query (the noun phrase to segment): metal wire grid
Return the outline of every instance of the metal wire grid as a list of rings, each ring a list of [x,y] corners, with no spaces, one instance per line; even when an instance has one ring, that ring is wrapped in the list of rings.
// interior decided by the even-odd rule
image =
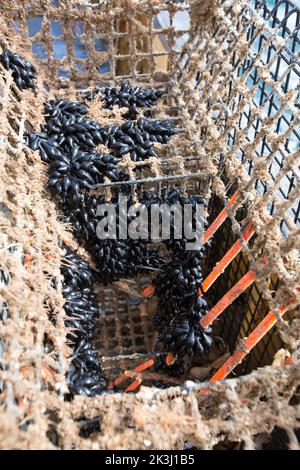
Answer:
[[[261,11],[263,16],[272,27],[276,27],[281,37],[290,36],[290,49],[284,47],[283,52],[279,54],[271,43],[264,54],[266,64],[268,64],[275,53],[277,54],[276,64],[271,68],[271,76],[274,81],[278,80],[281,74],[281,60],[290,68],[282,84],[282,88],[285,94],[291,87],[291,76],[300,77],[299,59],[295,56],[300,47],[300,11],[291,1],[279,0],[272,9],[269,2],[255,1],[255,8]],[[252,284],[227,310],[226,314],[222,316],[217,327],[217,332],[228,344],[231,351],[235,349],[240,339],[248,336],[255,326],[257,322],[267,314],[268,307],[256,285]],[[283,344],[276,331],[270,331],[248,355],[247,359],[235,370],[237,374],[247,373],[257,367],[271,363],[275,353]],[[232,285],[236,283],[249,268],[249,262],[241,252],[236,259],[226,270],[221,279],[213,287],[210,293],[210,298],[221,298]],[[267,116],[272,116],[278,111],[279,107],[274,93],[270,92],[270,88],[259,76],[257,71],[254,67],[249,76],[247,84],[249,88],[256,87],[257,91],[254,95],[253,103],[258,107],[264,104]],[[223,226],[222,233],[217,236],[212,253],[212,266],[223,256],[234,241],[231,229],[231,223],[228,219]],[[285,146],[285,153],[279,150],[268,169],[273,182],[283,166],[284,160],[287,154],[291,153],[293,147],[299,146],[300,136],[298,129],[292,130],[293,140],[287,139]],[[283,199],[288,199],[290,193],[296,185],[296,175],[291,171],[283,175],[279,189],[280,194]],[[283,113],[276,124],[276,131],[279,135],[283,130],[289,127],[294,118],[290,113]],[[265,137],[260,145],[256,152],[256,158],[270,154],[272,150]],[[295,226],[299,226],[300,200],[290,210]],[[237,69],[236,73],[241,76],[252,67],[253,61],[246,59]],[[252,141],[259,131],[261,121],[258,117],[251,125],[253,131],[247,141]],[[246,166],[249,176],[252,175],[253,160],[247,161],[243,149],[240,153],[241,160]],[[257,179],[254,186],[258,193],[262,196],[268,189],[265,183]],[[240,126],[250,123],[251,113],[244,110],[240,117]],[[263,34],[255,39],[257,52],[259,52],[268,38]],[[283,218],[279,224],[284,237],[288,235],[288,226]],[[231,148],[235,142],[236,132],[228,134],[228,144]],[[251,43],[255,32],[254,27],[250,26],[246,39]],[[288,26],[288,21],[293,15],[295,19],[295,27],[292,32]],[[273,201],[267,208],[271,216],[277,212]],[[271,279],[270,288],[275,291],[279,283],[278,279]],[[235,64],[235,54],[233,53],[232,63]],[[219,204],[215,202],[216,209],[220,210]],[[218,214],[212,208],[212,214]],[[284,18],[282,18],[283,10],[284,6]],[[243,99],[240,94],[239,100]]]
[[[64,20],[61,20],[60,8],[65,5],[65,1],[56,1],[45,14],[44,5],[31,6],[21,15],[19,10],[13,10],[13,24],[16,32],[27,31],[33,52],[40,66],[47,69],[47,77],[51,82],[50,88],[64,93],[67,86],[75,86],[80,94],[94,84],[106,81],[116,82],[125,78],[131,79],[133,83],[150,84],[155,82],[155,87],[163,86],[167,95],[159,107],[159,115],[166,117],[178,127],[180,137],[173,146],[172,141],[158,152],[160,156],[155,161],[131,162],[131,172],[129,181],[113,183],[107,180],[99,188],[114,187],[131,184],[134,192],[137,185],[147,183],[147,188],[153,188],[155,183],[166,185],[171,181],[178,185],[186,186],[187,180],[203,179],[204,192],[207,188],[209,175],[200,163],[199,156],[191,154],[184,142],[186,124],[180,129],[180,111],[174,101],[171,88],[166,78],[189,37],[190,18],[189,5],[170,2],[161,2],[156,6],[150,1],[142,3],[140,11],[133,16],[120,4],[120,12],[114,11],[114,14],[108,22],[109,15],[103,16],[96,10],[97,2],[88,5],[95,10],[95,15],[91,18],[84,18],[79,8],[64,10]],[[154,117],[157,108],[153,107]],[[159,75],[160,67],[163,74]],[[139,67],[142,59],[143,66]]]
[[[133,15],[120,3],[116,2],[113,15],[105,14],[109,10],[102,5],[98,9],[98,1],[84,5],[91,10],[92,16],[85,15],[80,6],[70,5],[64,0],[58,0],[49,5],[39,1],[23,10],[15,9],[12,2],[10,14],[13,18],[12,24],[17,34],[28,34],[32,49],[37,61],[47,72],[47,80],[51,80],[51,88],[59,90],[71,86],[82,89],[94,84],[109,80],[115,83],[124,78],[132,79],[135,83],[150,84],[155,82],[156,86],[165,86],[168,67],[181,52],[182,47],[188,40],[190,23],[189,6],[178,3],[161,2],[156,7],[150,0],[142,3],[138,12]],[[170,118],[176,109],[167,106]],[[166,19],[161,23],[161,14]],[[164,74],[159,74],[160,69]]]
[[[151,1],[143,2],[139,11],[134,18],[126,8],[116,2],[115,10],[108,25],[103,22],[98,24],[98,1],[86,5],[94,14],[92,20],[84,24],[85,19],[79,7],[64,9],[64,21],[61,21],[61,7],[68,6],[65,1],[59,0],[51,4],[45,16],[45,5],[38,2],[33,8],[31,4],[23,14],[12,6],[11,12],[14,16],[14,25],[17,32],[27,29],[32,45],[32,50],[38,60],[48,66],[51,79],[59,79],[60,85],[70,81],[85,83],[91,80],[116,80],[120,78],[130,78],[137,81],[153,82],[153,75],[161,62],[156,60],[162,56],[167,60],[172,59],[179,54],[184,43],[189,39],[189,5],[171,2],[161,2],[156,7]],[[185,15],[185,23],[181,21],[179,14]],[[141,60],[146,60],[147,64],[140,65]],[[143,29],[136,27],[139,21]],[[164,22],[160,21],[163,13]],[[168,70],[164,65],[162,71]]]
[[[234,351],[238,343],[242,338],[247,337],[259,322],[268,313],[269,308],[255,282],[229,306],[216,323],[214,329],[215,334],[220,337],[229,347],[230,352]],[[282,341],[274,329],[267,333],[264,337],[248,355],[244,362],[236,368],[235,373],[238,375],[246,374],[260,366],[271,364],[275,354],[278,349],[283,346]],[[219,279],[212,286],[207,296],[208,302],[213,304],[225,294],[249,269],[249,262],[242,252],[240,253],[232,263],[227,268]],[[235,240],[231,227],[231,222],[228,218],[224,223],[221,230],[216,234],[212,245],[207,254],[207,258],[209,262],[206,267],[206,272],[209,273],[214,265],[217,263],[233,244]],[[215,197],[211,202],[210,213],[210,219],[213,220],[223,207]],[[278,286],[278,281],[271,280],[270,288],[276,290]]]
[[[263,1],[255,1],[255,7],[269,23],[272,28],[276,28],[279,35],[284,38],[290,35],[289,48],[285,46],[279,54],[273,44],[269,44],[263,55],[266,67],[276,54],[276,61],[270,69],[270,76],[276,83],[285,68],[289,68],[281,86],[284,94],[295,87],[299,88],[300,70],[300,58],[298,53],[300,49],[300,10],[292,2],[285,0],[278,0],[273,9],[270,5],[271,2]],[[251,70],[247,83],[247,87],[255,89],[253,104],[257,107],[264,105],[264,110],[267,116],[272,116],[279,110],[280,100],[276,93],[260,76],[257,70],[253,65],[254,60],[247,58],[236,70],[237,75],[242,76],[247,71]],[[281,170],[285,157],[300,146],[300,129],[294,128],[284,144],[285,152],[279,149],[277,153],[273,156],[273,160],[269,168],[269,172],[273,181]],[[296,176],[292,170],[282,176],[279,192],[282,199],[287,200],[291,191],[295,188],[297,183]],[[266,34],[262,34],[255,38],[255,26],[250,25],[247,35],[247,40],[259,53],[267,40]],[[288,110],[279,117],[276,127],[276,133],[281,134],[289,128],[295,117]],[[255,151],[257,158],[270,155],[272,150],[265,136],[259,147]],[[260,129],[262,120],[258,118],[252,122],[247,138],[249,142],[253,141]],[[296,227],[300,225],[300,200],[288,210]],[[251,111],[243,110],[240,117],[239,125],[244,127],[251,121]],[[250,177],[252,173],[253,161],[245,159],[245,152],[241,149],[239,155],[247,170]],[[255,182],[255,188],[262,197],[268,189],[265,182],[258,179]],[[286,221],[282,218],[280,226],[282,232],[286,237],[289,231]],[[231,148],[235,142],[236,132],[228,134],[228,144]],[[276,213],[275,202],[271,202],[267,208],[271,216]],[[293,30],[288,26],[292,21],[295,26]],[[235,64],[235,53],[233,53],[232,64]],[[284,7],[284,16],[282,19],[283,11]],[[229,97],[231,91],[229,86]],[[242,99],[241,94],[238,101]]]
[[[145,354],[149,352],[151,340],[153,333],[152,319],[151,315],[143,314],[137,305],[134,305],[126,294],[111,288],[104,288],[99,291],[100,306],[105,314],[100,316],[98,323],[98,333],[95,345],[101,355],[111,356],[138,354]]]
[[[292,73],[299,80],[300,74],[299,60],[296,55],[300,47],[300,11],[292,2],[281,0],[276,2],[274,8],[270,8],[270,2],[260,1],[255,1],[255,7],[269,23],[271,27],[276,27],[282,37],[290,36],[290,48],[285,47],[279,55],[272,43],[264,52],[265,65],[269,63],[274,54],[277,54],[275,66],[273,65],[270,73],[273,80],[277,81],[282,73],[281,60],[288,66],[289,70],[282,84],[282,89],[285,94],[296,84],[291,84]],[[241,339],[248,336],[255,326],[268,313],[268,306],[262,298],[262,294],[255,283],[229,306],[216,324],[216,331],[229,346],[230,351],[234,351]],[[241,76],[250,70],[247,86],[257,88],[252,101],[257,108],[263,105],[267,116],[273,116],[279,109],[278,100],[268,85],[260,77],[258,72],[253,66],[253,60],[248,58],[236,68],[236,75]],[[247,373],[260,366],[270,364],[274,357],[274,353],[283,345],[282,341],[276,331],[270,331],[249,354],[247,358],[235,371],[238,375]],[[246,257],[241,252],[225,271],[220,279],[213,286],[209,294],[209,300],[220,299],[249,269],[249,263]],[[208,256],[210,260],[208,271],[221,259],[235,240],[231,228],[231,222],[229,218],[223,225],[222,231],[216,234],[215,242]],[[293,148],[299,146],[300,135],[297,129],[293,129],[292,133],[293,139],[287,139],[284,146],[285,152],[279,150],[268,169],[273,182],[281,169],[286,155],[292,152]],[[288,199],[290,193],[296,185],[296,175],[292,171],[283,175],[279,189],[280,194],[283,199]],[[262,49],[267,38],[265,34],[261,34],[254,42],[255,34],[255,27],[250,25],[247,35],[247,39],[258,52]],[[289,127],[295,117],[289,113],[283,113],[278,120],[275,131],[279,134]],[[270,155],[272,150],[265,137],[256,151],[256,159],[261,156]],[[258,133],[261,125],[261,118],[256,118],[250,127],[253,131],[247,135],[247,141],[252,141]],[[300,200],[290,210],[295,227],[299,225]],[[240,117],[239,126],[243,127],[250,123],[251,117],[251,111],[243,110]],[[246,159],[244,152],[241,148],[239,155],[247,170],[250,177],[252,174],[253,161]],[[265,183],[257,179],[254,186],[258,193],[263,196],[268,189]],[[211,215],[212,221],[222,208],[218,201],[213,200],[211,204]],[[236,138],[236,131],[228,134],[228,144],[229,148],[235,144]],[[288,228],[284,219],[279,223],[283,235],[288,236]],[[277,212],[273,201],[267,208],[271,216]],[[271,279],[270,288],[275,291],[279,283],[278,279]],[[295,26],[292,31],[288,26],[288,21],[292,16],[295,20]],[[235,53],[232,54],[232,66],[236,60]],[[230,84],[228,93],[229,99],[231,94]],[[243,98],[239,94],[238,103]],[[284,17],[282,18],[283,10],[284,6]]]

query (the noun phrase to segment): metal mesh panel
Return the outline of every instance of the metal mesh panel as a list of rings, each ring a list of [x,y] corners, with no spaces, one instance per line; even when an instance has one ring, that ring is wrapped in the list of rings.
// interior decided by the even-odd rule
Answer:
[[[239,298],[228,307],[215,326],[215,333],[222,338],[229,347],[230,351],[233,352],[241,339],[248,336],[253,329],[265,316],[269,312],[269,307],[256,283],[252,285]],[[264,335],[264,337],[260,342],[248,355],[244,361],[235,371],[236,375],[246,374],[255,369],[264,365],[272,364],[276,351],[283,347],[283,343],[275,329]],[[218,300],[249,270],[249,262],[242,252],[240,253],[222,275],[221,280],[213,285],[209,294],[209,299]],[[233,244],[235,240],[232,232],[230,219],[224,223],[221,231],[216,236],[212,246],[208,253],[209,264],[206,268],[207,273],[217,263]],[[211,216],[212,220],[220,211],[223,206],[216,200],[211,203]],[[271,286],[275,291],[278,286],[278,281],[272,282]]]
[[[262,60],[264,64],[268,64],[272,61],[270,75],[272,82],[280,81],[282,91],[286,93],[298,86],[300,73],[299,60],[296,53],[299,49],[299,9],[295,7],[293,3],[280,1],[271,7],[269,2],[253,2],[255,7],[268,22],[271,27],[276,27],[279,35],[283,37],[289,36],[288,48],[285,46],[280,54],[276,55],[276,48],[271,44],[265,47],[269,34],[262,34],[255,37],[255,28],[250,25],[247,35],[247,40],[251,42],[257,54],[263,51]],[[233,304],[228,309],[218,326],[218,333],[228,342],[232,351],[237,345],[238,341],[247,336],[261,319],[265,316],[269,308],[258,287],[255,283]],[[248,89],[253,90],[253,100],[254,108],[262,107],[266,116],[274,116],[279,110],[279,96],[266,81],[262,80],[257,70],[253,65],[253,59],[246,58],[243,63],[236,67],[236,75],[243,76],[246,72],[248,76],[246,83]],[[300,135],[296,126],[284,141],[284,147],[272,155],[272,149],[268,143],[268,139],[264,137],[255,149],[256,158],[271,155],[270,164],[268,168],[273,183],[283,166],[285,157],[299,147]],[[246,373],[258,366],[272,363],[275,352],[284,345],[277,333],[273,331],[267,334],[248,356],[242,365],[237,369],[235,373]],[[249,268],[249,261],[241,253],[224,274],[223,281],[215,284],[211,297],[221,298],[227,288],[236,283]],[[240,116],[239,127],[248,127],[247,141],[251,143],[263,125],[261,117],[255,117],[255,111],[244,109]],[[224,226],[222,234],[216,239],[217,256],[214,249],[214,263],[224,255],[232,244],[234,240],[229,220]],[[298,181],[294,170],[285,173],[282,177],[277,190],[280,199],[288,200],[290,192],[294,189]],[[294,118],[287,109],[279,116],[276,126],[276,133],[283,134],[290,126]],[[299,226],[299,198],[292,207],[288,209],[287,214],[295,226]],[[252,176],[253,160],[247,160],[245,153],[242,149],[238,154],[246,168],[249,176]],[[265,194],[268,188],[266,182],[255,178],[254,186],[259,195]],[[286,237],[290,233],[284,218],[279,221],[282,234]],[[235,143],[236,132],[228,134],[228,145],[232,148]],[[271,216],[276,213],[276,205],[274,201],[266,206]],[[279,281],[271,279],[270,289],[276,291]],[[242,95],[238,95],[237,103],[242,99]],[[235,64],[235,53],[231,62]],[[220,211],[220,204],[215,205]],[[281,80],[284,73],[285,79]]]
[[[136,353],[145,354],[150,352],[150,342],[154,332],[151,319],[151,315],[145,313],[136,305],[130,305],[130,298],[123,293],[118,293],[112,289],[103,289],[100,293],[100,305],[105,313],[99,323],[99,339],[97,343],[101,355],[111,356],[120,355],[127,355]]]
[[[248,88],[254,90],[253,97],[253,103],[256,108],[262,107],[265,116],[274,116],[280,108],[280,100],[286,93],[299,87],[300,69],[299,51],[300,45],[300,10],[290,1],[279,1],[272,7],[272,2],[260,1],[255,1],[253,6],[259,11],[271,27],[276,29],[279,36],[288,39],[287,43],[279,54],[273,44],[266,44],[270,35],[266,33],[256,36],[254,27],[250,25],[247,35],[247,39],[254,48],[257,54],[262,54],[261,58],[263,65],[271,64],[269,81],[262,80],[257,68],[253,64],[253,59],[245,59],[243,63],[237,67],[236,75],[243,76],[246,72],[248,76],[246,84]],[[283,166],[285,157],[297,149],[300,141],[299,126],[292,127],[294,116],[288,108],[278,118],[275,132],[279,135],[288,134],[283,142],[285,148],[273,153],[267,138],[263,138],[255,150],[257,158],[264,156],[270,157],[270,165],[268,169],[273,182]],[[249,132],[246,138],[249,142],[253,141],[261,128],[263,119],[253,117],[253,111],[243,110],[240,117],[239,127],[249,126]],[[281,200],[287,200],[291,191],[296,187],[296,175],[294,171],[288,171],[282,176],[278,190],[278,195]],[[296,226],[299,226],[299,199],[289,210],[287,214]],[[252,176],[252,168],[253,162],[246,159],[243,149],[239,155],[247,169],[249,176]],[[255,188],[259,194],[264,195],[267,190],[266,182],[256,179]],[[281,219],[280,224],[281,231],[287,236],[289,231],[284,219]],[[272,216],[276,211],[276,204],[273,202],[268,205],[268,211]],[[235,141],[235,135],[230,133],[228,142],[231,147]],[[277,82],[281,83],[279,89],[271,86]],[[243,97],[239,94],[238,101]],[[233,54],[233,64],[235,59]]]

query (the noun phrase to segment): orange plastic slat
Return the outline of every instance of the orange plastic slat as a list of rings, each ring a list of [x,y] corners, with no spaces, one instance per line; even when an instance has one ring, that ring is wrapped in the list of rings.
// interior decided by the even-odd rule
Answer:
[[[24,263],[26,268],[29,269],[32,263],[32,259],[31,259],[30,255],[25,253],[24,256]]]
[[[151,297],[153,294],[155,290],[155,286],[153,284],[149,284],[142,292],[142,296],[145,297]]]
[[[203,296],[203,292],[206,292],[216,280],[224,271],[233,260],[240,252],[242,249],[242,244],[240,240],[237,240],[227,252],[220,261],[219,261],[211,272],[202,283],[202,291],[200,287],[198,291],[199,296]],[[250,222],[244,230],[242,234],[244,240],[247,241],[252,237],[255,231],[253,226]]]
[[[117,377],[114,381],[114,385],[117,386],[128,379],[129,377],[130,379],[131,375],[132,374],[125,372],[123,374]]]
[[[291,356],[287,358],[284,360],[284,365],[291,365],[295,364],[295,362],[293,356]]]
[[[119,376],[114,380],[114,384],[115,386],[119,385],[126,380],[131,377],[154,365],[154,359],[151,358],[141,364],[138,365],[134,370],[130,372],[128,371]]]
[[[141,364],[134,369],[134,373],[139,373],[146,369],[147,369],[153,366],[155,361],[152,358]]]
[[[176,356],[173,356],[175,355],[172,352],[168,353],[168,354],[166,358],[166,363],[168,366],[174,364],[176,361]]]
[[[268,332],[275,324],[277,321],[277,317],[273,311],[269,311],[265,318],[261,321],[248,337],[244,339],[243,344],[243,351],[237,350],[210,379],[210,382],[221,380],[227,377],[231,372],[257,344]],[[295,303],[296,299],[292,298],[288,304],[278,308],[281,316]]]
[[[142,383],[142,379],[140,378],[136,379],[125,389],[125,393],[126,392],[134,391],[137,387],[138,388],[141,383]]]
[[[244,291],[254,282],[256,278],[256,274],[253,270],[249,270],[230,290],[226,293],[208,313],[200,320],[200,324],[204,329],[211,325],[216,318]]]
[[[223,208],[221,212],[219,214],[207,229],[204,233],[201,241],[203,245],[204,244],[211,238],[226,219],[228,215],[227,209]],[[236,191],[233,195],[228,201],[229,208],[233,205],[236,200],[238,195],[238,191]]]

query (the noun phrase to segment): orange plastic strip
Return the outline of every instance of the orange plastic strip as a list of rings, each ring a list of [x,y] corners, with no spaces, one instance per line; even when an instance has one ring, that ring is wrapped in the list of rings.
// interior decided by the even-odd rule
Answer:
[[[206,292],[216,280],[224,271],[237,255],[241,252],[242,248],[242,244],[240,240],[237,240],[223,257],[216,265],[209,275],[205,279],[202,284],[202,291],[200,287],[198,291],[199,296],[203,296],[203,292]],[[245,228],[242,234],[244,240],[247,241],[252,237],[255,231],[253,226],[250,222]]]
[[[125,389],[125,393],[126,392],[134,391],[142,382],[142,379],[140,378],[136,379]]]
[[[31,258],[29,254],[24,254],[24,263],[26,268],[29,269],[32,263],[32,262]]]
[[[114,386],[117,386],[128,379],[129,377],[130,379],[131,375],[132,374],[125,372],[123,374],[117,377],[114,381]],[[109,388],[113,388],[111,385]]]
[[[216,218],[207,229],[204,233],[202,238],[201,243],[204,244],[211,238],[226,219],[228,215],[227,209],[223,208],[222,210]],[[233,205],[237,198],[238,192],[237,190],[233,195],[228,201],[228,203],[229,207]]]
[[[277,322],[277,317],[273,311],[269,311],[265,318],[261,321],[248,337],[244,339],[243,344],[243,351],[236,351],[210,379],[210,382],[218,381],[223,379],[227,377],[231,372],[244,358],[257,344],[265,335]],[[279,308],[279,311],[281,316],[296,302],[296,298],[292,298],[289,303]]]
[[[142,296],[145,297],[151,297],[153,294],[155,290],[155,286],[153,284],[149,284],[142,292]]]
[[[125,381],[129,378],[153,366],[154,364],[154,359],[150,358],[152,359],[149,359],[145,362],[137,366],[134,370],[130,372],[128,370],[126,373],[126,371],[121,375],[117,377],[114,381],[114,385],[116,386],[121,384],[121,383]]]
[[[54,256],[48,251],[47,250],[44,254],[45,259],[49,260],[47,261],[52,261],[54,258]]]
[[[200,320],[200,324],[204,329],[211,325],[216,318],[244,291],[254,282],[256,278],[256,274],[253,270],[249,270],[230,290],[226,293],[208,313]]]
[[[150,359],[145,362],[141,364],[134,369],[134,373],[139,373],[146,369],[147,369],[153,366],[155,361],[153,360],[155,359]]]
[[[291,365],[295,364],[295,362],[293,356],[291,356],[287,358],[284,360],[284,365]]]
[[[168,353],[168,354],[166,358],[166,363],[168,366],[174,364],[176,361],[176,356],[173,356],[175,355],[172,352]]]
[[[166,359],[166,363],[167,365],[171,365],[175,363],[176,359],[176,356],[171,352],[167,355]],[[142,379],[137,379],[124,391],[132,391],[136,388],[142,383]],[[144,366],[148,363],[144,363],[137,367],[141,368],[139,370],[140,372],[148,368],[148,366],[146,367]],[[154,360],[153,359],[153,364],[150,365],[152,365],[154,364]],[[135,370],[136,371],[138,368],[135,369]]]

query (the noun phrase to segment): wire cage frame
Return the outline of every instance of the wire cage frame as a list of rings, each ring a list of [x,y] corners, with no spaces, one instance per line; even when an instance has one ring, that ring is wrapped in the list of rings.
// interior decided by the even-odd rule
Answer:
[[[210,224],[204,237],[204,242],[213,236],[214,243],[208,255],[205,295],[212,307],[202,325],[213,320],[221,337],[228,342],[232,355],[211,378],[211,382],[222,379],[234,371],[238,374],[245,374],[259,366],[272,363],[274,354],[286,341],[286,336],[291,335],[291,357],[286,364],[296,363],[295,348],[297,330],[280,321],[287,310],[293,325],[299,297],[298,267],[294,262],[299,232],[299,115],[298,111],[299,57],[299,9],[291,1],[266,2],[218,2],[199,7],[198,2],[141,2],[139,13],[126,14],[121,2],[115,2],[115,12],[109,16],[107,2],[74,2],[71,7],[65,2],[54,1],[46,5],[28,2],[28,7],[21,12],[8,1],[1,8],[4,16],[31,48],[42,71],[47,70],[47,77],[42,80],[50,88],[41,92],[43,98],[52,94],[81,95],[77,85],[80,81],[84,92],[100,80],[118,81],[126,76],[137,83],[166,87],[167,97],[161,108],[153,111],[159,116],[166,115],[182,129],[181,139],[169,147],[160,162],[155,163],[146,176],[133,169],[132,186],[136,192],[141,184],[159,191],[163,185],[181,185],[187,191],[196,191],[210,198]],[[144,312],[129,303],[127,297],[113,289],[100,290],[100,303],[107,316],[105,326],[100,318],[98,348],[104,355],[104,366],[112,378],[114,385],[129,392],[136,390],[144,382],[150,385],[153,359],[149,354],[152,331],[151,321]],[[65,333],[61,332],[58,359],[43,368],[43,382],[62,383],[67,364],[63,357],[66,353],[63,346]],[[3,84],[12,88],[16,98],[17,118],[14,114],[16,132],[9,131],[8,141],[13,143],[10,152],[15,152],[23,130],[24,109],[18,107],[23,98],[6,76]],[[148,279],[139,279],[140,294],[147,298],[154,294]],[[186,13],[187,26],[177,28],[178,13]],[[82,411],[75,411],[69,421],[76,415],[76,435]],[[209,385],[203,384],[198,395],[207,394]],[[1,46],[9,45],[9,36],[1,37]],[[108,180],[102,188],[110,191],[113,186]],[[26,110],[26,120],[34,117],[32,112]],[[278,324],[278,333],[272,333],[274,324]],[[38,32],[33,20],[39,18]],[[97,29],[102,20],[104,32]],[[280,252],[285,252],[286,259],[282,261]],[[58,227],[56,233],[66,239]],[[64,317],[59,313],[60,326]]]
[[[290,37],[289,45],[275,62],[271,74],[273,80],[278,80],[280,76],[281,61],[285,67],[293,63],[291,70],[292,74],[288,73],[281,87],[286,94],[290,88],[289,84],[291,79],[299,82],[299,60],[296,53],[299,49],[299,9],[295,4],[287,2],[277,2],[273,5],[269,2],[254,2],[255,8],[261,8],[262,17],[278,30],[279,34],[283,37]],[[220,328],[220,334],[226,336],[234,348],[241,336],[248,336],[255,323],[255,315],[262,315],[261,309],[267,313],[268,306],[264,303],[262,294],[255,284],[246,293],[246,298],[241,299],[243,304],[250,306],[251,313],[247,315],[241,305],[241,315],[234,315],[233,308],[229,308]],[[279,337],[274,333],[269,332],[248,356],[243,367],[239,369],[238,373],[247,373],[254,367],[260,366],[271,363],[277,350],[283,345]],[[260,94],[256,103],[257,106],[268,105],[267,115],[270,116],[279,109],[274,96],[268,97],[267,86],[263,81],[258,87]],[[227,271],[227,279],[226,286],[237,280],[239,271],[243,273],[249,269],[249,262],[240,254],[235,264],[231,266],[231,272]],[[286,174],[286,178],[282,180],[278,189],[282,198],[287,200],[291,191],[295,188],[296,180],[295,176],[292,172],[291,175]],[[285,154],[281,151],[275,157],[268,170],[274,182],[276,177],[276,167],[282,168],[284,162]],[[287,154],[291,153],[291,146],[299,147],[299,129],[295,128],[292,133],[292,139],[288,141],[285,147]],[[299,226],[299,199],[290,212],[295,226]],[[271,151],[266,138],[257,152],[257,158]],[[281,125],[288,126],[291,122],[284,113],[278,120],[276,129],[279,133]],[[224,228],[227,234],[224,242],[224,251],[226,252],[232,241],[232,236],[229,228]],[[263,195],[267,190],[266,184],[258,179],[255,183],[255,189]],[[250,84],[259,83],[259,78],[256,69],[249,74]],[[266,63],[270,62],[274,49],[271,44],[264,53],[266,57]],[[258,54],[267,38],[264,34],[259,37],[257,47]],[[283,218],[280,222],[280,228],[283,234],[287,237],[286,225]],[[271,289],[277,290],[279,280],[275,278],[271,280]],[[235,140],[234,134],[229,134],[228,141],[230,146],[234,144]],[[247,38],[251,42],[255,31],[250,27]],[[252,162],[246,163],[249,176],[252,171]],[[253,123],[253,129],[256,134],[259,125],[258,121]],[[250,120],[250,113],[243,113],[242,119]],[[274,214],[274,203],[268,207],[270,214]],[[243,163],[245,160],[245,155],[243,151],[240,157]],[[243,73],[248,64],[244,63],[241,67]]]
[[[239,233],[240,237],[233,243],[235,238],[231,229],[231,221],[226,219],[216,243],[218,250],[212,249],[214,263],[211,263],[209,269],[217,262],[213,270],[203,282],[204,292],[214,283],[212,297],[220,299],[207,315],[213,317],[205,322],[205,317],[201,323],[209,326],[226,308],[227,310],[218,329],[220,336],[226,339],[232,352],[237,346],[238,350],[210,380],[225,378],[236,366],[238,375],[246,373],[258,367],[272,363],[275,354],[284,344],[276,332],[270,330],[277,320],[274,313],[269,310],[268,304],[264,299],[261,291],[254,282],[257,276],[243,252],[243,242],[250,241],[255,232],[251,222]],[[275,61],[272,52],[276,50],[271,43],[263,52],[266,66],[273,59],[271,76],[274,81],[280,80],[281,62],[285,63],[284,67],[286,79],[282,86],[283,92],[287,93],[292,76],[294,80],[294,87],[299,77],[299,61],[295,53],[299,39],[299,10],[293,3],[279,2],[272,8],[264,2],[255,2],[255,9],[262,8],[262,17],[279,31],[280,36],[290,38],[291,49],[284,49],[285,54],[279,55]],[[247,87],[256,85],[259,92],[259,99],[253,101],[255,107],[265,107],[267,116],[273,116],[279,110],[274,91],[269,94],[265,91],[268,86],[264,81],[260,82],[257,70],[249,59],[245,60],[236,70],[237,75],[242,75],[247,71],[248,78]],[[299,133],[296,126],[291,129],[292,138],[285,145],[285,152],[279,151],[268,169],[273,182],[276,178],[276,164],[283,168],[284,157],[299,147]],[[283,199],[288,200],[290,192],[296,188],[297,170],[282,180],[278,190]],[[251,111],[242,111],[239,124],[249,125],[254,139],[258,132],[260,119],[251,119]],[[267,38],[266,34],[255,36],[253,26],[247,32],[247,39],[250,43],[257,42],[256,49],[258,56]],[[299,227],[299,197],[291,210],[292,222],[295,226]],[[279,117],[275,131],[280,132],[282,121],[285,127],[289,127],[295,116],[291,115],[289,121],[284,113]],[[255,155],[259,157],[272,152],[265,137]],[[255,189],[262,197],[267,190],[267,186],[263,180],[255,179]],[[239,157],[246,166],[248,175],[251,176],[253,162],[245,160],[245,153],[242,149]],[[288,228],[283,217],[280,221],[280,230],[284,237],[288,237]],[[270,290],[277,290],[280,280],[274,276],[270,281]],[[228,133],[228,145],[231,149],[235,143],[235,133]],[[131,391],[141,384],[141,378],[134,381],[126,390]],[[226,282],[214,282],[225,268]],[[288,26],[290,17],[294,17],[295,30],[291,30]],[[134,369],[133,374],[140,374],[144,366],[140,365]],[[126,373],[116,379],[115,383],[119,384],[120,380],[128,379]],[[274,203],[267,207],[270,215],[274,215]],[[153,367],[154,361],[145,361],[145,368]],[[211,203],[220,209],[220,204],[213,199]],[[278,310],[284,314],[288,306]],[[248,355],[245,363],[239,366],[240,362]],[[214,209],[214,215],[218,220],[218,212]],[[234,192],[232,201],[236,198],[238,192]],[[235,64],[235,54],[233,53],[232,64]],[[244,344],[239,347],[239,342],[244,339]],[[282,6],[286,15],[282,18]],[[291,305],[295,304],[295,299],[291,298]],[[249,349],[244,345],[249,341]],[[229,98],[232,92],[229,85]],[[223,172],[221,156],[220,165]],[[248,340],[249,334],[253,341]],[[259,331],[260,325],[264,331]],[[240,94],[238,101],[243,98]],[[254,333],[258,332],[258,339]],[[227,195],[233,194],[230,190]],[[146,297],[148,292],[146,287]]]

